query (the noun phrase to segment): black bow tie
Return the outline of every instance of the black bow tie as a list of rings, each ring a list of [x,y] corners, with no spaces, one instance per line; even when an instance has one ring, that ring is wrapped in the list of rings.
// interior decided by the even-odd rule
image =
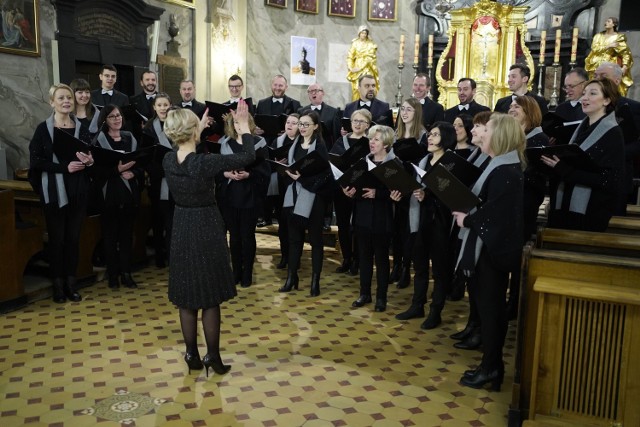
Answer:
[[[182,106],[183,108],[188,106],[190,107],[192,106],[192,102],[190,101],[188,102],[182,102]]]
[[[104,94],[108,94],[110,96],[114,95],[113,94],[113,90],[104,90],[103,88],[102,92],[103,96]]]

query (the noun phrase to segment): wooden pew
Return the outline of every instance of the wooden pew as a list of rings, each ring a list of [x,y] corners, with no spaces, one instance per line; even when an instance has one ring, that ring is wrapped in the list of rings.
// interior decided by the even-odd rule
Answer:
[[[536,239],[536,247],[541,248],[554,250],[583,252],[636,257],[640,258],[640,236],[626,234],[606,233],[546,228],[539,228]]]
[[[569,298],[578,298],[570,292],[587,286],[592,293],[582,297],[593,300],[594,295],[606,294],[610,290],[615,290],[621,295],[640,294],[640,260],[637,255],[637,244],[627,241],[630,251],[625,258],[623,248],[625,240],[608,239],[619,253],[615,255],[606,255],[586,252],[580,253],[580,245],[576,244],[573,252],[536,248],[532,242],[526,246],[523,254],[522,285],[517,336],[516,365],[509,416],[509,426],[519,426],[522,419],[544,420],[546,416],[553,425],[591,425],[595,417],[557,406],[558,387],[584,379],[584,375],[578,371],[562,381],[558,380],[557,365],[565,354],[562,345],[544,344],[548,354],[538,354],[536,347],[536,337],[544,337],[567,320],[557,316],[557,306],[550,310],[540,293],[552,293],[548,288],[555,286],[566,294],[561,296],[563,303]],[[640,411],[635,407],[632,411],[626,406],[626,401],[620,400],[617,415],[625,415],[625,421],[637,420],[637,424],[626,422],[622,425],[640,425]],[[539,283],[556,283],[534,291],[534,285],[540,277],[546,278]],[[599,420],[595,425],[609,425],[613,420]],[[559,418],[575,420],[575,424],[559,422]],[[632,309],[635,316],[640,314],[637,307]],[[600,345],[599,351],[611,350]],[[583,248],[595,249],[586,243]],[[638,384],[626,384],[635,387],[639,392]],[[581,339],[578,333],[572,340]],[[594,292],[594,288],[600,289],[599,293]],[[551,320],[543,321],[546,315]],[[549,233],[549,242],[553,233]],[[598,400],[599,405],[606,404]],[[617,392],[625,393],[626,389]],[[565,281],[571,281],[570,286]],[[549,377],[555,378],[550,382]]]
[[[627,216],[632,217],[640,217],[640,205],[634,205],[628,204],[627,207]]]
[[[622,234],[629,234],[640,235],[640,217],[635,217],[629,216],[625,217],[613,216],[610,221],[606,232],[610,232]]]
[[[0,276],[0,311],[10,310],[26,304],[27,300],[23,284],[23,274],[29,259],[43,249],[42,228],[36,225],[18,229],[16,228],[14,195],[12,190],[0,190],[0,236],[3,236],[0,240]]]

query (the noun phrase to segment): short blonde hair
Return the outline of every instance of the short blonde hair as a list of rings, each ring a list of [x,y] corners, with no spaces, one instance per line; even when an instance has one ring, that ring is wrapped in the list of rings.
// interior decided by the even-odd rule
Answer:
[[[358,114],[366,118],[367,120],[369,125],[371,124],[372,120],[372,115],[370,111],[366,109],[360,109],[356,110],[351,114],[350,119],[352,119]]]
[[[487,125],[492,124],[492,132],[491,139],[489,143],[492,150],[495,156],[501,155],[515,150],[517,151],[523,170],[526,166],[526,160],[524,152],[526,144],[526,140],[524,132],[517,119],[509,115],[501,113],[493,113]]]
[[[369,130],[368,137],[369,140],[373,139],[376,133],[380,134],[383,144],[385,148],[389,148],[394,143],[395,137],[395,131],[391,127],[382,125],[375,125]]]
[[[55,94],[58,90],[62,90],[60,89],[67,90],[71,95],[74,103],[75,105],[75,96],[74,91],[70,86],[66,84],[61,83],[59,84],[55,84],[50,87],[49,92],[49,100],[52,101],[54,100]]]
[[[171,139],[174,144],[181,145],[194,139],[198,139],[199,135],[199,118],[195,113],[188,109],[182,108],[182,109],[169,110],[164,126],[164,131],[168,138]]]

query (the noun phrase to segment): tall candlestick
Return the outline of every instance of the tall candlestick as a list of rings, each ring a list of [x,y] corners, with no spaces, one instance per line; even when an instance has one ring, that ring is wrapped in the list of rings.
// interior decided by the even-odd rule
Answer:
[[[432,66],[433,64],[433,49],[434,37],[431,33],[428,37],[428,66]]]
[[[405,36],[403,33],[400,38],[399,58],[399,63],[403,63],[404,61],[404,54],[405,40]]]
[[[554,59],[554,63],[557,64],[560,62],[560,58],[561,40],[561,29],[557,29],[556,31],[555,48]]]
[[[546,30],[542,30],[540,35],[541,39],[540,44],[540,57],[539,62],[544,64],[545,60],[546,40],[547,33]]]
[[[573,30],[572,39],[571,51],[570,62],[575,63],[576,61],[577,56],[578,36],[579,28],[574,26]]]
[[[414,54],[414,64],[417,64],[419,60],[420,42],[420,36],[419,34],[415,34]]]

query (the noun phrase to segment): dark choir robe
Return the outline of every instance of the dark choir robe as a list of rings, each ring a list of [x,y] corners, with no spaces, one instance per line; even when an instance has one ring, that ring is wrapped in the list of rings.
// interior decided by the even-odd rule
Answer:
[[[134,106],[139,113],[147,118],[147,120],[151,120],[154,114],[153,104],[155,100],[155,95],[148,99],[145,92],[143,92],[129,98],[129,103]]]
[[[536,233],[537,227],[537,217],[540,206],[544,200],[546,189],[546,183],[547,179],[543,172],[538,169],[528,165],[524,172],[524,195],[523,199],[524,211],[524,235],[525,241],[529,239],[531,235]],[[549,146],[549,139],[547,135],[543,133],[539,126],[526,134],[526,148]]]
[[[301,106],[300,102],[285,95],[283,97],[283,102],[273,102],[273,97],[270,96],[260,100],[256,108],[256,114],[267,115],[279,115],[283,114],[288,115],[298,112]]]
[[[463,104],[459,104],[449,109],[444,112],[444,121],[446,121],[453,124],[455,118],[462,114],[467,114],[473,118],[477,113],[484,111],[490,111],[490,108],[483,105],[479,104],[472,100],[468,105],[467,103],[468,108],[460,108]]]
[[[176,104],[178,107],[190,109],[192,111],[199,117],[202,117],[203,114],[206,109],[206,104],[197,101],[197,100],[193,99],[192,101],[183,101],[179,102]]]
[[[622,195],[615,214],[618,215],[626,215],[626,205],[629,201],[629,196],[633,191],[633,177],[638,175],[638,159],[640,156],[640,141],[638,137],[640,133],[640,102],[624,97],[620,97],[616,106],[616,116],[623,131],[624,138],[625,166],[624,184],[626,193]],[[635,203],[635,199],[631,202]]]
[[[371,113],[373,122],[379,125],[393,126],[393,116],[388,103],[375,98],[371,102],[370,106],[362,105],[363,101],[359,100],[354,101],[346,105],[343,113],[343,117],[350,118],[354,111],[361,109],[368,109]]]
[[[508,113],[509,108],[513,100],[513,95],[508,95],[498,100],[495,105],[494,112]],[[546,99],[537,95],[530,91],[527,91],[523,96],[529,96],[535,99],[539,106],[541,110],[542,115],[548,112],[548,108]]]
[[[566,122],[580,121],[586,117],[585,113],[582,110],[582,104],[578,101],[565,101],[557,106],[554,112],[559,116]]]
[[[92,103],[101,107],[111,104],[121,107],[129,105],[129,97],[125,94],[114,89],[113,90],[113,95],[103,94],[101,89],[97,89],[92,91],[91,92],[91,101]]]
[[[325,138],[323,133],[323,138],[328,149],[331,150],[332,146],[339,138],[341,125],[340,121],[341,115],[340,110],[323,102],[320,106],[319,110],[317,109],[313,109],[311,105],[301,107],[298,111],[299,114],[306,110],[316,111],[320,117],[320,121],[324,123],[324,125],[327,129],[329,138]]]

